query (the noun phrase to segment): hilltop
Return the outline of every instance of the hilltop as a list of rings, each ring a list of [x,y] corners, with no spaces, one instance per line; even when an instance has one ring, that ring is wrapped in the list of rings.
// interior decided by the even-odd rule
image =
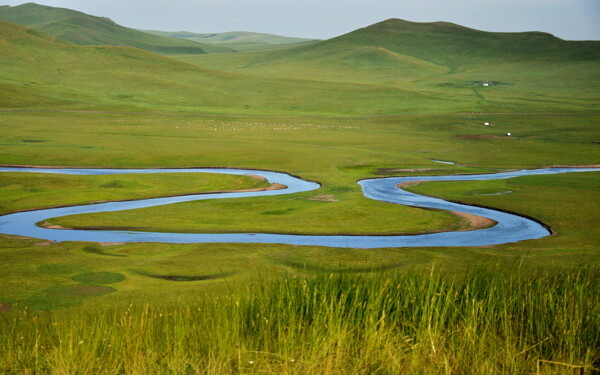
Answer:
[[[287,50],[249,54],[228,58],[224,67],[229,70],[264,70],[272,71],[274,67],[297,63],[327,66],[332,65],[370,70],[392,69],[394,75],[416,74],[421,75],[436,74],[441,72],[458,71],[484,65],[508,63],[600,61],[600,41],[565,41],[550,34],[539,32],[505,33],[485,32],[446,22],[420,23],[396,19],[391,19],[327,40]],[[212,60],[209,58],[201,61],[207,61],[209,67]]]
[[[175,39],[156,35],[152,35],[119,25],[107,17],[98,17],[68,9],[45,6],[32,3],[28,3],[17,6],[0,6],[0,19],[27,26],[39,31],[53,35],[61,39],[80,45],[105,45],[134,47],[162,54],[202,54],[216,52],[233,52],[233,50],[225,47],[197,43],[189,40],[181,39]]]
[[[141,30],[147,33],[179,39],[191,40],[197,42],[231,48],[239,52],[246,51],[258,51],[280,49],[288,48],[317,41],[313,39],[297,38],[271,34],[241,31],[237,31],[218,33],[194,33],[185,31],[171,32],[148,30]]]
[[[590,41],[566,41],[544,32],[486,32],[447,22],[418,23],[399,19],[389,19],[326,41],[314,47],[318,49],[347,46],[369,46],[381,48],[400,54],[408,55],[434,63],[449,66],[455,66],[486,61],[508,60],[513,61],[517,59],[525,61],[531,59],[600,60],[600,42]]]

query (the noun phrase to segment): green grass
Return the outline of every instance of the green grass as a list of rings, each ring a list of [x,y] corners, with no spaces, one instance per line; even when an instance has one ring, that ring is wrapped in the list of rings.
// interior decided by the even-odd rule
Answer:
[[[105,45],[134,47],[162,54],[200,54],[216,52],[233,52],[231,48],[202,44],[187,40],[180,40],[156,35],[152,35],[136,30],[124,27],[105,17],[98,17],[68,9],[44,6],[33,3],[27,3],[15,7],[5,6],[0,7],[0,19],[27,26],[39,31],[53,35],[61,39],[80,45]]]
[[[0,321],[2,331],[0,369],[7,374],[23,373],[35,369],[35,373],[183,374],[200,373],[213,374],[249,373],[280,374],[412,374],[487,373],[591,374],[598,370],[600,335],[599,271],[594,266],[552,271],[530,269],[516,265],[501,264],[488,268],[477,267],[457,277],[434,271],[383,272],[371,275],[321,274],[311,277],[285,277],[277,279],[260,279],[241,294],[207,295],[174,305],[157,303],[151,305],[135,304],[123,309],[103,308],[44,314],[15,310]],[[55,293],[67,295],[73,288]]]
[[[362,198],[356,180],[391,175],[467,174],[556,165],[599,165],[597,42],[565,42],[541,33],[489,34],[447,24],[418,24],[391,20],[332,40],[278,51],[180,58],[205,68],[128,47],[78,46],[14,24],[0,22],[0,164],[111,167],[230,167],[280,170],[323,184],[319,191],[282,197],[195,203],[103,216],[55,219],[69,225],[143,227],[155,230],[378,233],[419,232],[462,225],[447,213],[392,206]],[[52,243],[35,239],[0,235],[0,372],[15,373],[383,373],[592,373],[598,369],[598,267],[600,256],[597,224],[599,173],[582,173],[562,176],[538,176],[505,181],[424,184],[413,188],[426,194],[520,212],[548,223],[556,234],[542,239],[489,247],[345,249],[270,244]],[[4,174],[0,175],[0,212],[46,206],[263,186],[261,181],[225,176],[44,176]],[[485,89],[478,81],[496,81]],[[455,165],[439,164],[432,160],[453,161]]]
[[[357,193],[338,195],[340,202],[317,202],[307,200],[315,194],[287,197],[193,202],[114,213],[104,213],[70,216],[49,220],[54,224],[75,228],[89,228],[107,226],[122,228],[145,228],[151,231],[182,232],[249,232],[331,234],[343,233],[356,234],[378,234],[415,233],[441,230],[445,231],[462,229],[456,218],[445,212],[418,209],[367,200]],[[563,239],[565,247],[571,241],[577,241],[577,248],[589,247],[594,248],[600,239],[600,231],[596,226],[597,222],[595,213],[600,209],[600,202],[596,198],[600,193],[600,174],[594,172],[581,175],[541,176],[513,179],[505,181],[432,183],[409,189],[428,195],[434,195],[463,202],[501,208],[533,217],[549,225],[558,235],[552,242],[556,247]],[[492,191],[508,191],[512,193],[499,196],[479,195],[480,191],[492,188]],[[235,218],[231,217],[232,210],[236,212]],[[538,241],[540,247],[545,242]],[[580,202],[589,202],[582,206]],[[549,204],[545,202],[561,202]]]
[[[495,110],[506,111],[526,111],[523,104],[543,103],[541,111],[562,107],[568,102],[572,105],[577,103],[597,111],[597,93],[583,88],[600,79],[598,72],[598,42],[569,42],[541,33],[488,33],[447,23],[417,23],[392,19],[329,40],[285,50],[238,54],[230,56],[215,55],[205,56],[175,56],[179,59],[205,68],[257,76],[318,80],[323,82],[374,85],[412,91],[426,97],[442,96],[454,100],[472,101],[472,111],[495,111],[488,106],[500,105]],[[490,87],[484,87],[475,82],[494,81]]]
[[[513,179],[482,182],[464,182],[454,183],[444,182],[423,184],[419,186],[408,188],[412,191],[478,205],[491,206],[516,212],[533,217],[547,224],[555,233],[553,237],[536,241],[536,248],[541,250],[550,246],[565,249],[570,247],[596,252],[600,238],[600,230],[597,225],[597,213],[600,208],[600,201],[596,198],[600,193],[600,175],[596,173],[585,173],[576,177],[577,182],[572,184],[572,175],[538,176],[521,177]],[[489,190],[511,193],[499,196],[481,195],[481,191]],[[540,203],[532,204],[533,200]],[[582,199],[588,202],[583,204]]]
[[[60,109],[125,111],[169,111],[232,114],[291,114],[314,115],[384,113],[406,110],[425,109],[421,93],[376,86],[274,78],[270,79],[206,70],[158,55],[132,48],[99,46],[75,46],[14,24],[0,22],[2,37],[0,41],[0,94],[3,109],[18,109],[55,110]],[[430,99],[449,111],[453,101],[435,94]],[[364,100],[370,96],[370,103]],[[468,105],[461,107],[467,111]]]
[[[57,206],[106,201],[137,199],[217,191],[262,188],[269,186],[267,182],[257,180],[249,177],[212,174],[202,174],[186,173],[167,175],[154,174],[144,175],[133,175],[129,174],[115,175],[89,176],[46,174],[17,172],[13,173],[2,173],[0,177],[0,213],[7,213],[21,210]]]
[[[48,223],[74,228],[110,227],[126,229],[131,228],[143,228],[148,231],[171,232],[247,232],[313,234],[388,234],[417,233],[460,229],[468,226],[450,213],[416,209],[364,199],[358,191],[351,194],[338,194],[330,198],[326,196],[324,201],[317,200],[323,196],[315,192],[285,197],[274,197],[228,200],[203,201],[108,214],[95,214],[76,216],[69,216],[48,220]],[[335,199],[334,203],[326,199]]]
[[[403,231],[419,232],[461,225],[446,213],[408,208],[363,199],[357,179],[398,174],[490,173],[508,168],[530,168],[547,165],[600,164],[597,151],[597,115],[470,115],[436,116],[418,115],[369,119],[235,119],[123,114],[71,113],[3,113],[0,118],[3,139],[0,150],[0,163],[8,164],[74,165],[124,167],[224,166],[285,171],[323,184],[318,191],[289,196],[194,203],[102,216],[103,219],[80,217],[52,220],[66,225],[117,226],[150,228],[154,230],[299,232],[304,233],[389,233]],[[4,238],[0,241],[3,262],[0,268],[0,281],[7,286],[0,293],[0,302],[27,304],[40,308],[53,308],[46,291],[53,285],[71,285],[75,275],[92,272],[123,273],[127,280],[110,286],[117,292],[79,300],[79,304],[111,304],[115,296],[129,301],[176,300],[179,296],[204,292],[221,293],[230,285],[241,285],[260,274],[300,273],[342,269],[354,272],[374,267],[380,269],[421,268],[434,261],[458,273],[475,264],[489,264],[501,259],[522,259],[526,265],[545,267],[599,262],[596,218],[598,177],[596,172],[492,182],[442,184],[426,184],[416,187],[424,193],[521,212],[539,219],[551,226],[558,234],[541,240],[483,248],[448,248],[367,250],[248,244],[115,244],[109,247],[91,243],[56,243],[45,247],[43,240]],[[68,204],[105,199],[125,199],[190,191],[238,188],[257,181],[224,176],[212,181],[201,174],[188,180],[185,176],[22,176],[20,184],[8,184],[10,175],[2,175],[5,212],[27,207]],[[197,277],[206,279],[183,283],[149,277],[145,275]],[[511,138],[466,138],[462,135],[502,134],[510,130],[516,135]],[[333,196],[334,202],[308,200],[319,195]],[[477,193],[512,190],[508,195],[476,195]],[[437,164],[430,159],[455,161],[456,165]],[[493,129],[480,124],[484,120],[497,124]],[[228,275],[224,278],[206,278],[211,275]],[[116,182],[126,187],[117,189]]]

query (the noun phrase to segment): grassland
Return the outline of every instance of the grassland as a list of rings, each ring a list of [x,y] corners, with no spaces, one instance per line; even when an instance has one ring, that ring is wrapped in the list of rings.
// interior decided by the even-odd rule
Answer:
[[[445,61],[438,60],[445,54],[433,56],[416,56],[412,50],[403,51],[388,45],[372,42],[385,34],[377,26],[361,32],[359,40],[351,35],[313,45],[272,52],[225,54],[205,59],[182,56],[183,62],[127,47],[93,46],[77,46],[8,22],[1,22],[0,97],[3,109],[143,111],[232,115],[327,116],[354,116],[418,113],[524,112],[597,112],[598,93],[586,88],[596,86],[600,80],[596,42],[568,42],[547,38],[541,41],[527,35],[500,37],[463,36],[459,32],[449,33],[463,44],[475,40],[480,44],[501,43],[503,54],[496,52],[487,59],[483,53],[453,51]],[[539,45],[539,58],[524,52],[513,54],[506,51],[511,42],[519,52],[528,45]],[[491,87],[484,87],[475,82],[495,81]],[[450,43],[450,38],[438,43]]]
[[[50,207],[93,202],[138,199],[157,197],[229,190],[252,189],[264,188],[268,186],[267,182],[247,177],[239,176],[184,173],[169,175],[152,174],[141,176],[134,176],[127,174],[115,176],[105,175],[101,176],[47,175],[35,173],[20,173],[2,173],[0,185],[2,190],[2,195],[0,199],[0,213],[4,214],[17,211],[45,207]]]
[[[0,164],[105,167],[231,167],[279,170],[322,183],[320,191],[289,196],[182,204],[123,213],[68,217],[51,220],[64,226],[140,228],[162,231],[245,231],[315,233],[380,233],[419,232],[462,227],[464,223],[447,213],[392,206],[362,198],[357,179],[395,175],[464,174],[546,166],[600,164],[599,139],[597,43],[568,43],[540,33],[496,35],[445,24],[421,25],[391,21],[329,41],[282,51],[179,58],[202,67],[127,47],[79,46],[13,24],[0,22]],[[535,217],[551,227],[555,235],[543,239],[489,247],[366,250],[255,244],[101,244],[86,242],[50,243],[36,239],[0,236],[0,370],[9,373],[288,373],[292,374],[443,373],[593,373],[600,368],[598,295],[600,252],[597,219],[600,176],[593,172],[559,176],[526,177],[505,181],[422,184],[411,188],[421,193],[518,212]],[[264,186],[263,181],[225,176],[45,176],[2,174],[0,178],[0,212],[36,207]],[[416,49],[424,41],[416,36],[433,32],[439,48]],[[408,35],[414,37],[414,44],[397,43]],[[463,40],[452,50],[451,37]],[[461,54],[461,42],[473,47]]]
[[[323,184],[319,191],[289,196],[182,204],[121,213],[53,219],[56,224],[79,226],[145,228],[154,230],[298,232],[311,233],[365,233],[420,232],[461,225],[460,221],[444,212],[428,211],[373,202],[361,196],[357,179],[398,174],[405,175],[494,172],[508,168],[528,168],[549,165],[600,164],[596,139],[598,115],[450,115],[441,116],[419,115],[370,119],[237,119],[125,114],[69,113],[2,113],[0,121],[4,133],[1,157],[4,164],[70,165],[123,167],[222,166],[282,170]],[[540,240],[485,248],[346,250],[276,245],[207,245],[128,244],[105,247],[88,243],[59,243],[43,247],[34,246],[40,240],[3,239],[3,284],[11,286],[2,291],[0,302],[46,308],[64,304],[47,293],[53,285],[73,285],[71,277],[84,272],[110,272],[125,275],[127,279],[114,288],[122,300],[144,301],[148,298],[173,301],[183,294],[204,291],[224,291],[228,285],[247,282],[262,273],[300,273],[316,271],[336,271],[339,267],[359,270],[374,267],[400,269],[428,266],[432,261],[460,273],[474,264],[489,264],[501,259],[520,259],[531,266],[573,265],[598,262],[598,233],[596,224],[598,173],[568,175],[522,178],[503,182],[459,183],[436,190],[436,184],[416,186],[421,192],[478,204],[494,206],[530,215],[553,227],[557,235]],[[163,194],[159,176],[156,190],[149,191],[147,186],[156,182],[133,179],[125,190],[100,187],[117,180],[117,176],[105,177],[73,177],[77,182],[66,183],[66,177],[56,177],[70,188],[53,189],[53,200],[70,202],[123,197],[129,194]],[[174,276],[221,276],[186,283],[150,278],[147,274]],[[41,203],[46,194],[16,189],[20,202],[31,196],[30,206]],[[70,298],[73,305],[97,303],[113,298],[113,293],[92,299]],[[177,180],[182,190],[195,189],[195,182]],[[482,192],[512,190],[507,195],[474,195]],[[21,274],[37,274],[23,284]],[[455,165],[436,163],[431,159],[454,161]],[[219,189],[235,184],[220,180]],[[493,134],[498,138],[478,138],[473,136]],[[482,125],[483,120],[497,124],[492,128]],[[0,189],[11,194],[10,183]],[[316,196],[332,196],[328,199],[310,200]],[[510,138],[501,136],[509,130],[515,135]]]
[[[383,87],[274,78],[270,79],[208,70],[137,49],[122,47],[92,46],[76,46],[20,26],[1,21],[2,34],[0,56],[0,96],[3,109],[24,109],[47,110],[67,109],[78,110],[199,112],[203,113],[271,115],[277,114],[314,115],[381,113],[396,111],[400,108],[426,107],[419,103],[423,94]],[[449,102],[455,102],[439,96],[431,99],[450,110]],[[467,111],[469,106],[465,105],[459,108]],[[364,98],[372,98],[369,104]]]
[[[477,103],[471,110],[478,111],[475,106],[483,106],[485,111],[493,111],[488,105],[502,103],[500,111],[525,111],[525,106],[539,100],[547,110],[564,101],[573,104],[581,100],[597,110],[598,99],[594,91],[584,90],[584,87],[600,79],[598,72],[598,42],[568,42],[544,33],[488,33],[448,23],[417,23],[392,19],[328,40],[287,50],[237,54],[233,56],[212,55],[198,56],[175,56],[179,59],[205,68],[261,77],[281,77],[312,80],[333,83],[347,83],[387,87],[411,91],[426,96],[444,95],[451,100],[472,98]],[[481,86],[481,82],[491,82],[488,87]]]
[[[202,44],[187,40],[180,40],[146,33],[119,25],[107,18],[94,16],[68,9],[45,6],[32,3],[28,3],[17,6],[0,6],[0,19],[20,24],[51,35],[78,45],[105,45],[134,47],[162,54],[201,54],[215,52],[233,52],[231,48]]]

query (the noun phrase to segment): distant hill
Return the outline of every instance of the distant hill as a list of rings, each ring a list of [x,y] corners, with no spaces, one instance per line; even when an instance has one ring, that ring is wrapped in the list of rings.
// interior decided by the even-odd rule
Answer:
[[[173,38],[190,40],[203,43],[228,47],[240,52],[249,51],[258,51],[280,49],[292,47],[317,41],[318,40],[310,39],[289,37],[271,34],[250,32],[238,31],[219,33],[206,33],[202,34],[183,31],[177,32],[170,32],[147,30],[141,30],[147,33]]]
[[[205,68],[264,77],[281,77],[342,83],[377,85],[430,94],[437,93],[453,98],[473,96],[483,105],[500,101],[540,101],[552,106],[556,103],[571,100],[578,95],[589,104],[598,99],[598,90],[590,90],[590,87],[600,87],[600,41],[566,41],[542,32],[505,33],[485,32],[446,22],[421,23],[390,19],[328,40],[284,50],[225,55],[177,56],[178,58]]]
[[[593,50],[598,42],[571,45],[569,41],[564,47],[527,58],[505,51],[505,57],[458,60],[459,52],[445,60],[435,61],[426,54],[441,57],[439,53],[415,50],[415,56],[391,50],[380,45],[391,38],[358,38],[355,44],[344,38],[279,51],[196,55],[187,55],[212,69],[204,68],[136,48],[117,46],[80,46],[41,32],[6,21],[0,21],[0,109],[15,108],[41,110],[71,109],[121,111],[158,111],[226,114],[287,115],[373,115],[397,113],[502,112],[598,111],[600,79],[600,65]]]
[[[222,64],[219,57],[188,61],[211,67],[213,62],[218,66],[235,71],[267,71],[276,73],[288,74],[286,65],[299,64],[307,69],[311,75],[317,70],[332,68],[353,68],[366,71],[379,75],[383,74],[382,69],[395,76],[440,74],[440,72],[457,71],[484,64],[512,63],[521,62],[596,61],[600,60],[600,41],[566,41],[543,32],[503,33],[485,32],[446,22],[420,23],[394,19],[390,19],[335,38],[283,51],[273,51],[233,57]],[[290,66],[289,73],[296,71],[301,75],[303,70]],[[327,75],[337,75],[341,72],[327,71]],[[321,65],[320,69],[315,65]]]
[[[17,6],[0,6],[0,19],[30,27],[36,30],[50,34],[67,41],[81,45],[98,45],[129,46],[163,54],[202,54],[216,52],[234,52],[230,48],[198,43],[188,40],[171,38],[149,34],[122,26],[107,18],[88,15],[77,11],[40,5],[33,3],[28,3]]]
[[[456,66],[473,62],[490,61],[499,59],[513,61],[517,59],[524,61],[532,59],[595,60],[600,58],[600,41],[565,41],[547,33],[539,32],[517,32],[513,33],[485,32],[446,22],[419,23],[396,19],[390,19],[323,42],[315,46],[316,49],[324,49],[355,46],[368,46],[382,48],[392,52],[411,56],[437,64],[449,66]]]
[[[0,20],[0,110],[13,108],[41,110],[74,109],[81,110],[136,111],[158,111],[233,114],[315,114],[319,115],[340,114],[388,113],[403,108],[424,108],[423,95],[404,90],[373,87],[365,85],[335,84],[325,82],[257,77],[207,70],[141,49],[116,46],[80,46],[14,23]],[[448,100],[431,97],[427,102],[427,109],[436,104],[447,105]],[[456,108],[469,105],[458,100]]]

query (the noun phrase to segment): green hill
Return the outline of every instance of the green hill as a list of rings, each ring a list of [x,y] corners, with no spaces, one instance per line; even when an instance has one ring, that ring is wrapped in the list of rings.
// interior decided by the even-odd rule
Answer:
[[[296,70],[300,76],[304,70],[293,67],[286,69],[286,65],[299,63],[312,77],[315,72],[309,68],[318,65],[325,69],[323,78],[339,76],[341,72],[327,70],[328,65],[335,69],[353,68],[377,75],[377,71],[385,70],[384,76],[420,76],[436,75],[442,72],[454,72],[503,63],[542,63],[600,61],[600,41],[565,41],[546,33],[536,32],[514,33],[500,33],[484,32],[445,22],[420,23],[391,19],[332,39],[283,51],[275,51],[229,57],[187,59],[204,66],[219,66],[233,71],[272,72],[287,75]],[[367,81],[373,77],[366,75]]]
[[[538,32],[504,33],[481,31],[446,22],[420,23],[394,19],[390,19],[323,42],[319,45],[319,49],[344,46],[372,46],[386,49],[390,51],[419,58],[437,64],[455,67],[499,60],[520,61],[553,59],[578,60],[600,59],[600,43],[585,41],[565,41],[546,33]]]
[[[209,59],[201,61],[221,64],[207,69],[135,48],[104,46],[79,46],[10,22],[0,21],[0,107],[5,108],[164,111],[224,114],[293,115],[369,115],[373,114],[494,111],[498,112],[596,111],[600,96],[598,92],[598,61],[567,59],[545,62],[510,62],[473,64],[468,70],[454,71],[447,66],[375,46],[331,47],[332,41],[280,51],[252,53],[201,55]],[[481,80],[493,81],[493,86],[484,88],[479,84]],[[244,68],[235,68],[243,60],[254,60]]]
[[[374,84],[425,93],[436,93],[450,97],[461,95],[476,95],[481,105],[507,100],[517,100],[525,102],[540,101],[551,107],[564,100],[579,100],[596,109],[600,93],[589,87],[600,87],[600,41],[566,41],[541,32],[509,33],[482,32],[446,22],[420,23],[391,19],[329,40],[284,50],[227,55],[175,56],[180,59],[206,68],[265,77],[283,77],[345,83]]]
[[[98,46],[79,46],[10,22],[0,21],[0,107],[4,109],[13,108],[43,110],[71,109],[84,110],[108,110],[163,111],[232,114],[310,114],[317,115],[348,114],[352,115],[389,113],[405,110],[423,110],[432,106],[442,110],[468,107],[469,98],[448,99],[432,96],[424,102],[425,94],[368,85],[343,84],[314,81],[255,77],[207,70],[143,50],[126,47]]]
[[[256,51],[283,49],[305,44],[316,42],[314,39],[296,38],[271,34],[250,32],[238,31],[219,33],[206,33],[202,34],[183,31],[177,32],[170,32],[147,30],[143,30],[144,32],[156,35],[180,39],[190,40],[202,43],[231,48],[239,52]]]
[[[17,6],[0,6],[0,19],[20,24],[55,36],[79,45],[98,45],[129,46],[163,54],[201,54],[215,52],[233,52],[230,48],[197,43],[189,40],[169,38],[145,33],[119,25],[107,18],[93,16],[67,9],[44,6],[32,3],[28,3]]]

